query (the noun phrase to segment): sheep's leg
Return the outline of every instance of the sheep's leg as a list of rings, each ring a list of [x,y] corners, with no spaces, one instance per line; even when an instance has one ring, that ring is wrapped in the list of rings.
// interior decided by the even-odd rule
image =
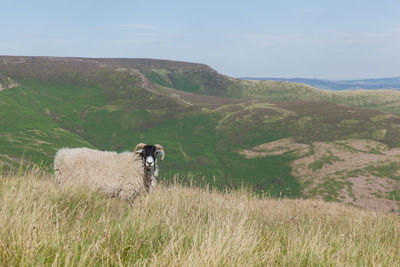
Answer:
[[[153,192],[157,184],[157,179],[156,181],[155,177],[151,177],[151,180],[149,188],[149,193]]]

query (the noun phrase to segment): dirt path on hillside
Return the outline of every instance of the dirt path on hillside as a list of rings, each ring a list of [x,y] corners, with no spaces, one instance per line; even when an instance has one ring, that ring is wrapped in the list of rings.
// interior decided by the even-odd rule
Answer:
[[[200,104],[204,104],[209,106],[213,108],[216,108],[222,105],[226,105],[242,103],[252,103],[257,101],[248,100],[231,98],[227,97],[212,96],[204,95],[200,95],[188,92],[178,90],[168,87],[153,84],[150,80],[147,79],[143,73],[136,69],[121,68],[117,68],[116,70],[123,71],[129,71],[133,74],[139,75],[142,81],[142,87],[146,90],[154,94],[163,96],[172,97],[182,103],[186,105]],[[160,87],[161,91],[156,89]]]
[[[156,94],[161,96],[172,97],[178,101],[186,105],[191,105],[193,104],[189,102],[184,99],[183,99],[177,94],[163,93],[157,90],[157,86],[152,83],[151,81],[146,78],[144,74],[139,71],[140,70],[129,68],[117,68],[114,70],[121,71],[127,71],[131,73],[133,75],[138,75],[140,78],[142,82],[141,83],[142,88],[153,94]],[[161,87],[167,90],[171,89],[167,87]]]

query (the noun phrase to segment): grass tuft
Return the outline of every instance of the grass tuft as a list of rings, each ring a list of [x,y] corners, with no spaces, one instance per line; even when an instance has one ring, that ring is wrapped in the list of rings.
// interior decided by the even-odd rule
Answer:
[[[314,200],[260,198],[245,189],[222,193],[207,188],[185,187],[176,182],[168,185],[161,184],[153,194],[140,196],[133,203],[107,198],[86,188],[61,188],[54,184],[51,175],[45,173],[38,168],[33,167],[28,170],[5,174],[0,179],[0,266],[32,265],[51,266],[145,265],[166,266],[229,266],[246,265],[250,266],[273,265],[295,266],[328,265],[342,266],[349,265],[398,266],[400,262],[400,242],[400,224],[397,215],[382,213]]]

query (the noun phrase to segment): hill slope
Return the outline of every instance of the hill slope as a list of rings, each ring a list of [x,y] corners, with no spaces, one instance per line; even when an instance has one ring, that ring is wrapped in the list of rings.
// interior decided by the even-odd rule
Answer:
[[[0,92],[1,126],[0,134],[1,160],[16,166],[22,157],[37,162],[43,161],[49,168],[57,148],[86,146],[118,151],[131,150],[139,142],[163,144],[167,151],[166,161],[160,163],[162,171],[161,179],[171,180],[178,173],[187,181],[193,180],[197,183],[207,182],[219,188],[236,187],[244,183],[259,192],[267,192],[274,196],[309,196],[352,203],[357,205],[395,211],[399,198],[400,181],[397,149],[400,145],[400,119],[398,115],[351,107],[370,107],[395,112],[400,108],[398,94],[392,90],[379,93],[348,92],[344,94],[319,90],[305,85],[282,82],[265,82],[241,81],[222,75],[202,64],[141,59],[102,59],[23,57],[0,57],[0,72],[4,81],[13,81],[14,86],[3,86],[4,90]],[[349,166],[340,163],[350,157],[364,158],[362,162]],[[367,189],[371,187],[370,181],[381,186],[380,192]],[[366,202],[381,203],[372,206]],[[339,165],[341,173],[336,173]]]
[[[334,91],[317,89],[303,83],[282,81],[253,81],[236,79],[220,74],[206,65],[162,60],[138,59],[101,59],[102,64],[121,64],[126,67],[136,68],[146,76],[153,84],[176,89],[182,91],[206,95],[273,101],[296,101],[300,100],[325,101],[331,102],[350,107],[368,108],[396,114],[400,114],[400,92],[396,90],[356,90]],[[377,79],[349,81],[349,83],[378,85],[381,80],[393,84],[393,89],[399,80],[396,78],[388,78],[386,79]],[[379,86],[375,88],[388,88]]]

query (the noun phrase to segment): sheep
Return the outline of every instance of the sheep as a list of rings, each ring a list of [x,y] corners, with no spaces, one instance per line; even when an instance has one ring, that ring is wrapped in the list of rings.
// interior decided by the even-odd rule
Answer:
[[[106,151],[102,151],[86,148],[64,148],[59,150],[56,154],[54,161],[54,177],[56,182],[60,184],[67,184],[76,186],[85,185],[100,191],[111,197],[118,197],[129,201],[133,199],[143,192],[152,192],[157,184],[156,178],[159,172],[157,161],[157,156],[161,155],[162,161],[166,155],[162,146],[158,144],[154,145],[148,145],[141,143],[135,147],[133,153],[129,152],[119,153]]]

